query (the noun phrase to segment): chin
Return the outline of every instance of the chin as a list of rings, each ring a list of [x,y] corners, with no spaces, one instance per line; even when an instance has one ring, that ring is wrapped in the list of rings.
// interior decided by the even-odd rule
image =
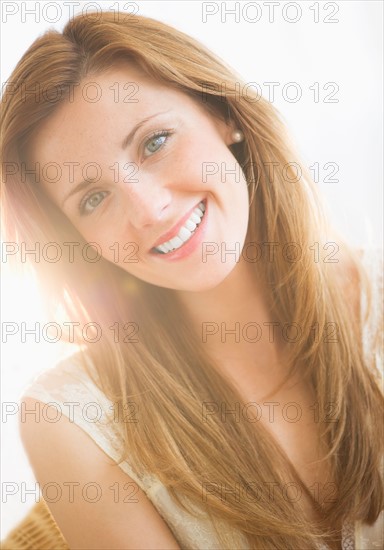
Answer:
[[[219,286],[230,274],[238,264],[235,261],[231,262],[229,261],[225,263],[219,263],[215,266],[207,264],[203,264],[203,269],[197,271],[193,274],[189,272],[184,281],[179,281],[172,285],[163,285],[176,291],[199,292],[203,292],[211,290]]]

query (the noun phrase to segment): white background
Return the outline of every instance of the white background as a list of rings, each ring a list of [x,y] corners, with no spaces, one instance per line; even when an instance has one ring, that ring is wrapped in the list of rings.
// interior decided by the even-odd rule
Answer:
[[[320,177],[318,185],[327,205],[330,217],[337,229],[353,244],[359,247],[382,245],[382,230],[383,134],[382,130],[383,80],[383,2],[379,1],[297,2],[280,2],[271,17],[271,2],[203,2],[195,1],[138,1],[139,13],[168,23],[200,40],[234,68],[248,82],[258,82],[265,96],[268,92],[267,82],[278,82],[273,103],[283,116],[307,166],[319,163]],[[61,31],[69,16],[69,6],[53,2],[9,2],[2,0],[2,82],[7,80],[20,57],[34,40],[51,26]],[[37,372],[49,367],[63,350],[61,344],[22,344],[15,336],[2,350],[2,402],[17,402],[21,391]],[[26,482],[26,488],[32,488],[34,479],[18,436],[15,415],[2,420],[2,482]],[[38,304],[35,300],[33,286],[20,283],[15,293],[5,286],[10,277],[5,268],[2,320],[38,320]],[[2,495],[2,539],[34,503],[33,495],[21,500],[20,492],[14,496]],[[104,2],[73,2],[76,14],[86,5],[94,4],[106,9],[120,5],[120,11],[131,10],[134,2],[110,1]],[[282,88],[289,82],[297,82],[302,92],[302,98],[294,104],[282,96]],[[340,181],[332,183],[324,181],[331,171],[320,169],[328,162],[337,163],[339,170],[335,177]],[[326,103],[323,98],[333,90],[322,88],[329,82],[337,83],[339,90],[335,95],[336,103]],[[320,102],[314,102],[314,91],[308,88],[319,82]],[[44,18],[52,20],[61,12],[63,17],[56,23],[49,23]],[[203,21],[203,10],[213,12]],[[325,23],[326,16],[339,22]],[[318,7],[319,22],[313,21]],[[257,7],[261,19],[255,22]],[[227,12],[236,9],[237,15]],[[25,8],[36,13],[25,13]]]

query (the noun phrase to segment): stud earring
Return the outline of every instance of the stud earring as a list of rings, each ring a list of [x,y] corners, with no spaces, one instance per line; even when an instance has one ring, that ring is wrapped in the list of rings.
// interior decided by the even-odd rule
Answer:
[[[244,135],[242,131],[240,130],[234,130],[231,135],[232,139],[235,143],[239,143],[243,141],[244,139]]]

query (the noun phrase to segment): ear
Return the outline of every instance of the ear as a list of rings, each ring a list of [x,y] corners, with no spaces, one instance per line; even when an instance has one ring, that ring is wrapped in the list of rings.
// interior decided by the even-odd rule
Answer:
[[[232,120],[227,121],[221,120],[217,120],[217,125],[220,132],[227,146],[229,146],[243,141],[244,137],[243,133],[236,123]]]
[[[244,140],[244,136],[242,132],[236,123],[232,120],[231,120],[228,125],[228,137],[229,141],[228,145],[232,145],[240,142]]]

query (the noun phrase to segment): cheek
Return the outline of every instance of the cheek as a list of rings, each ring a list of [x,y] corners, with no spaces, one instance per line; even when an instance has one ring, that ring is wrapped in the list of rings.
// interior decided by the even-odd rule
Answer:
[[[170,168],[170,176],[172,173],[172,180],[175,176],[182,181],[187,179],[194,188],[199,188],[203,184],[209,184],[215,180],[220,180],[219,172],[223,163],[229,166],[234,165],[235,161],[229,150],[219,137],[208,128],[201,128],[196,133],[190,134],[186,138],[182,139],[172,160],[172,165]],[[210,174],[216,174],[216,177],[208,177]]]
[[[82,224],[75,224],[75,226],[86,242],[95,246],[100,254],[106,259],[113,262],[114,256],[113,245],[118,240],[116,237],[116,226],[111,231],[111,224],[106,225],[100,223],[92,225],[92,229],[82,227]]]
[[[188,186],[198,187],[202,180],[201,176],[202,170],[202,164],[207,156],[200,144],[193,143],[193,140],[184,139],[180,144],[167,167],[167,169],[169,181],[175,181],[180,183],[187,182]]]
[[[141,272],[145,253],[145,247],[139,242],[140,236],[136,236],[124,221],[122,215],[118,218],[108,216],[108,220],[105,219],[96,223],[93,231],[84,232],[83,236],[89,243],[94,242],[98,244],[98,249],[103,258],[111,263],[120,267],[125,271],[134,275]],[[121,223],[117,222],[120,218]]]

